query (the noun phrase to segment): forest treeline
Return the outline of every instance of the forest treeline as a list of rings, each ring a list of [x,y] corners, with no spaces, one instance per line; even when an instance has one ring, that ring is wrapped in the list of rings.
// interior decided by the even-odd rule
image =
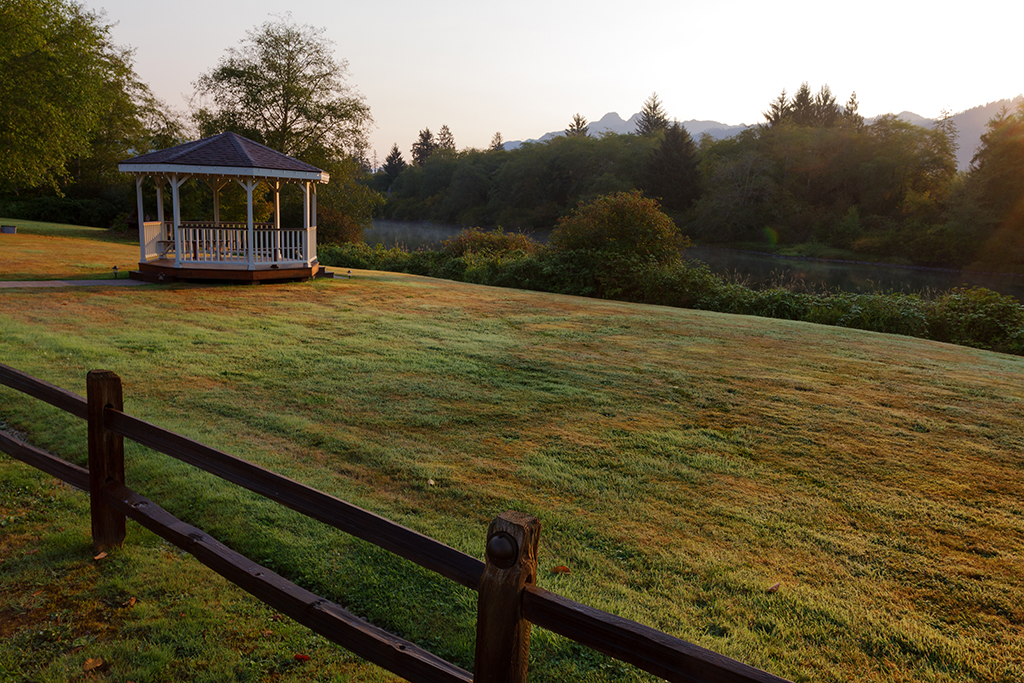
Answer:
[[[855,95],[841,106],[825,85],[815,94],[805,82],[791,97],[784,92],[765,109],[765,122],[730,138],[693,140],[680,124],[670,123],[655,95],[645,103],[641,120],[645,128],[634,133],[591,136],[577,114],[565,135],[509,151],[500,148],[455,150],[453,145],[431,147],[429,137],[416,141],[416,159],[406,164],[396,145],[370,184],[389,198],[383,210],[386,218],[511,229],[548,230],[577,204],[613,192],[637,189],[660,202],[686,234],[699,243],[777,247],[800,245],[805,252],[821,254],[831,249],[873,258],[936,266],[1024,269],[1024,106],[991,119],[969,171],[957,172],[957,131],[948,113],[929,129],[886,114],[869,123],[858,113]]]

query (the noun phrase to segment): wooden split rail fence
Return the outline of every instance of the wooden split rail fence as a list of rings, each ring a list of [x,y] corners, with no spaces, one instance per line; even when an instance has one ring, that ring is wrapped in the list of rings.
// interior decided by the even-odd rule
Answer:
[[[93,542],[98,552],[120,546],[125,538],[128,517],[177,546],[263,602],[354,653],[414,683],[453,682],[521,683],[526,681],[531,623],[671,681],[694,683],[782,683],[784,679],[632,621],[586,606],[536,586],[540,523],[535,517],[508,511],[492,521],[488,530],[484,562],[416,532],[315,489],[124,413],[121,379],[111,371],[95,370],[88,373],[86,399],[0,363],[0,383],[88,421],[89,469],[82,468],[0,431],[0,451],[89,493]],[[234,551],[130,489],[125,482],[123,441],[125,437],[259,494],[317,520],[390,551],[479,593],[476,646],[473,674],[358,617]]]

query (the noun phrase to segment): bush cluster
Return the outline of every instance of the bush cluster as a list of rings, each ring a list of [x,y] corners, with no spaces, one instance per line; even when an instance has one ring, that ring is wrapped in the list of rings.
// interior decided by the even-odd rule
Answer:
[[[619,192],[600,197],[588,203],[581,203],[571,214],[559,219],[550,239],[551,248],[557,251],[596,251],[607,255],[613,259],[623,256],[647,257],[663,263],[678,259],[680,250],[690,243],[681,235],[674,221],[661,211],[658,202],[635,191]]]
[[[496,254],[519,251],[529,254],[534,253],[542,246],[527,235],[520,233],[505,233],[501,227],[491,231],[486,231],[476,227],[464,230],[454,237],[442,243],[442,251],[454,256],[463,256],[468,253],[485,254]]]

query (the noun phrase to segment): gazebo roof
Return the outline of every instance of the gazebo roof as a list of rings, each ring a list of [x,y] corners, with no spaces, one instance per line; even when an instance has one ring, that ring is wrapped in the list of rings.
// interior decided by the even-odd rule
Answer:
[[[226,132],[215,136],[152,152],[121,162],[119,166],[119,171],[140,174],[167,174],[174,173],[211,176],[239,176],[329,182],[329,174],[323,170],[231,132]]]

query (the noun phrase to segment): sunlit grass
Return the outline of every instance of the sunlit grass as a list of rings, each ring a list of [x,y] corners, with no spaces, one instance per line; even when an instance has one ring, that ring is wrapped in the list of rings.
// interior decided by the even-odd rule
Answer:
[[[617,613],[797,681],[1023,681],[1024,560],[1022,359],[905,338],[797,323],[494,289],[398,275],[356,271],[351,279],[256,287],[171,286],[100,290],[14,291],[0,294],[0,361],[82,394],[88,369],[109,368],[123,377],[128,411],[355,502],[480,557],[488,520],[507,508],[530,512],[542,519],[541,586]],[[346,538],[153,453],[129,445],[129,485],[258,560],[465,667],[471,666],[475,596],[366,544]],[[648,680],[634,671],[536,629],[531,681]],[[85,426],[4,389],[0,417],[45,447],[84,462]],[[170,553],[133,526],[125,555]],[[9,562],[0,566],[5,597],[23,570]],[[131,618],[101,636],[113,648],[132,629]],[[188,621],[205,619],[200,599],[186,597]],[[80,561],[88,564],[86,531],[73,532]],[[135,569],[166,581],[157,559]],[[160,666],[183,666],[180,654]],[[159,666],[143,656],[135,666]]]
[[[117,265],[121,277],[127,277],[128,270],[137,266],[139,259],[139,249],[137,241],[133,243],[124,237],[103,229],[16,219],[0,218],[2,225],[14,225],[17,229],[16,234],[0,234],[0,280],[110,279],[114,277],[113,267]]]

